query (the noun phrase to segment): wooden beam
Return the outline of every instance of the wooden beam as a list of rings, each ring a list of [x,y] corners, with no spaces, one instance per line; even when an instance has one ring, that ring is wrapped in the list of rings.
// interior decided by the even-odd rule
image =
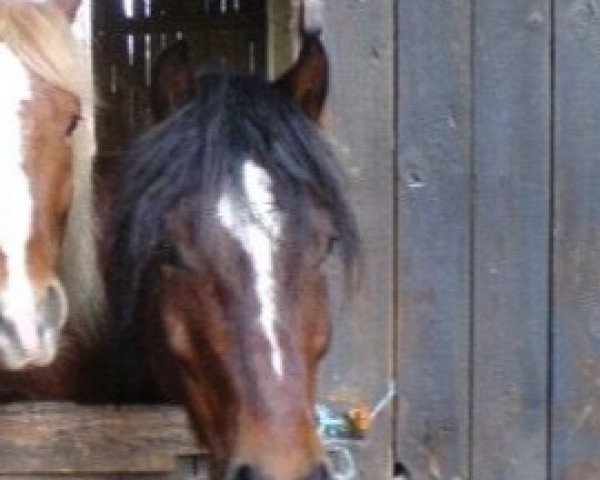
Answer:
[[[174,406],[131,406],[123,407],[105,406],[93,407],[59,404],[21,403],[0,407],[0,475],[31,475],[38,474],[67,475],[72,474],[91,475],[127,473],[159,473],[175,471],[179,457],[206,456],[206,451],[197,445],[186,414],[181,408]]]

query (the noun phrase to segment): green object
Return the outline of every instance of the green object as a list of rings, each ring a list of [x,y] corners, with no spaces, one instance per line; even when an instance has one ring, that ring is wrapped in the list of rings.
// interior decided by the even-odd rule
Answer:
[[[324,439],[353,439],[353,428],[349,419],[345,413],[340,413],[336,412],[326,405],[319,404],[315,407],[317,430],[319,436]]]

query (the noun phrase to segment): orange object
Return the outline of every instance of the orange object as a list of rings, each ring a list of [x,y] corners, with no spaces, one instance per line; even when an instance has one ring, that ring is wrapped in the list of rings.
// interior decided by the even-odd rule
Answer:
[[[362,406],[350,410],[347,414],[348,419],[351,425],[353,433],[356,437],[364,438],[371,427],[372,423],[372,416],[370,408],[366,406]]]

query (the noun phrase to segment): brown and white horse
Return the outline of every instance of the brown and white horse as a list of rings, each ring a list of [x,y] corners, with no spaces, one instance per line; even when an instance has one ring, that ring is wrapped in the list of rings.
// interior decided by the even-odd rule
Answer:
[[[314,425],[314,406],[318,363],[328,346],[330,335],[329,307],[323,263],[332,245],[350,267],[359,247],[354,220],[343,194],[342,177],[332,154],[315,125],[324,102],[327,83],[327,58],[318,37],[306,35],[300,59],[280,81],[270,84],[257,78],[233,76],[199,77],[193,99],[141,138],[125,158],[111,209],[114,215],[108,223],[111,240],[108,250],[108,300],[115,322],[115,367],[123,393],[132,400],[155,388],[186,406],[201,441],[210,448],[212,480],[326,480],[332,478]]]
[[[78,338],[84,339],[94,328],[95,312],[100,309],[103,295],[95,257],[91,189],[91,169],[94,150],[91,74],[84,64],[83,52],[71,31],[71,24],[79,6],[79,0],[49,0],[45,2],[21,0],[0,0],[0,350],[0,395],[12,389],[22,394],[48,398],[69,397],[73,392],[75,379],[66,371],[70,356],[79,357]]]

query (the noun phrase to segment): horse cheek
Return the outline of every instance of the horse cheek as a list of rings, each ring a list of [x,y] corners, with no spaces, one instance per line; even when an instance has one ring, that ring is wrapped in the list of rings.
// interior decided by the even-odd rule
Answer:
[[[167,345],[174,357],[187,368],[192,368],[196,361],[196,353],[189,328],[186,321],[178,311],[172,308],[168,307],[163,316],[164,327],[167,338]]]

